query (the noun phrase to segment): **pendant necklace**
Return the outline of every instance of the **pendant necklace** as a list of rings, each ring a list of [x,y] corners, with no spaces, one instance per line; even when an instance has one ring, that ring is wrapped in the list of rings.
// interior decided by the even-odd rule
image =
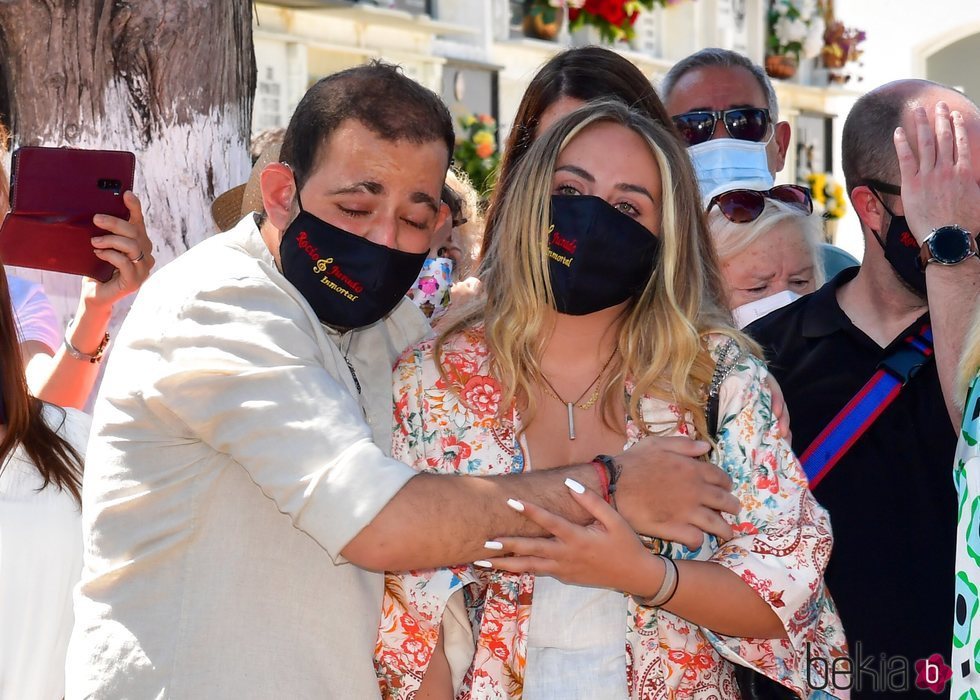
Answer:
[[[615,349],[600,370],[595,378],[575,401],[568,401],[561,397],[544,374],[540,375],[545,384],[546,392],[565,405],[567,410],[568,430],[569,440],[576,440],[574,417],[574,411],[576,407],[583,410],[587,410],[593,407],[599,398],[600,390],[598,382],[607,369],[616,353]],[[593,392],[585,402],[581,403],[584,398],[594,388]]]

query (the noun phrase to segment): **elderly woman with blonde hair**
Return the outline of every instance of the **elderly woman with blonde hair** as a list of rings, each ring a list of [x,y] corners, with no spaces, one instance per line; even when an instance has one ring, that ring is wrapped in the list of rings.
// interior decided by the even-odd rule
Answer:
[[[725,298],[738,327],[742,328],[758,318],[820,287],[825,280],[820,248],[822,236],[820,218],[813,213],[811,196],[806,188],[794,185],[780,185],[767,190],[734,189],[715,195],[708,203],[708,224],[719,260],[725,291]]]
[[[571,462],[592,462],[602,486],[599,495],[572,481],[565,484],[596,522],[583,528],[526,501],[509,504],[555,536],[549,539],[500,538],[486,543],[488,559],[448,569],[388,574],[376,658],[385,698],[739,698],[734,666],[748,667],[802,696],[828,680],[807,665],[807,654],[835,660],[846,655],[843,631],[822,579],[832,540],[828,518],[809,493],[803,472],[773,418],[764,365],[752,355],[755,343],[732,328],[690,160],[670,131],[616,101],[587,104],[559,120],[532,144],[500,198],[494,234],[480,268],[487,297],[431,340],[406,351],[396,367],[393,454],[420,471],[488,475],[547,469]],[[726,518],[736,535],[726,542],[706,533],[694,550],[655,531],[641,541],[614,508],[619,467],[608,456],[652,433],[670,439],[708,438],[716,446],[710,458],[730,475],[742,510]],[[718,389],[718,412],[706,411],[706,401]]]

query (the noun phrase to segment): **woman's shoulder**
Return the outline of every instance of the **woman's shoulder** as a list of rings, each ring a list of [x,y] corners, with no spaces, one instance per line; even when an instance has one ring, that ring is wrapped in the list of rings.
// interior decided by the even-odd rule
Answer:
[[[88,414],[73,408],[65,408],[51,404],[45,403],[42,412],[42,417],[46,424],[57,434],[68,442],[80,455],[84,456],[91,428],[91,418]]]
[[[438,367],[439,362],[450,372],[462,370],[469,374],[486,365],[488,354],[483,326],[479,325],[462,329],[447,336],[428,338],[409,347],[400,357],[396,366],[404,369],[411,368],[415,370]]]

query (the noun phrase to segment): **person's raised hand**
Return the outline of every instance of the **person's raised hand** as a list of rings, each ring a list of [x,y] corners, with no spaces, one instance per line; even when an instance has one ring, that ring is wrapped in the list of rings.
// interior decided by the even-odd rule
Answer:
[[[566,583],[607,588],[644,596],[653,595],[662,581],[662,573],[658,574],[658,567],[663,567],[644,547],[628,522],[598,495],[569,478],[565,483],[576,501],[596,519],[591,525],[581,526],[534,504],[511,501],[510,505],[521,512],[529,519],[550,533],[552,537],[501,537],[487,543],[487,558],[475,564],[515,573],[528,573],[548,575]]]
[[[980,190],[974,174],[968,129],[964,115],[957,111],[951,113],[946,103],[938,102],[935,108],[935,124],[931,125],[924,107],[916,107],[913,113],[916,154],[909,141],[910,135],[900,126],[894,133],[894,142],[901,175],[901,194],[904,213],[912,234],[920,245],[933,229],[946,225],[958,225],[969,231],[980,231]]]
[[[732,537],[732,528],[720,513],[738,514],[742,506],[732,492],[733,484],[728,474],[716,466],[699,458],[710,450],[709,443],[682,437],[647,437],[614,459],[623,467],[615,495],[617,508],[636,532],[662,539],[681,543],[690,548],[701,546],[705,532],[726,540]]]
[[[155,262],[152,252],[152,244],[147,234],[139,199],[128,190],[123,196],[125,205],[129,211],[129,219],[125,220],[109,215],[96,215],[93,220],[94,224],[108,233],[91,238],[96,256],[112,265],[116,268],[111,278],[105,282],[84,277],[82,296],[88,305],[110,307],[119,300],[137,291],[148,276]]]

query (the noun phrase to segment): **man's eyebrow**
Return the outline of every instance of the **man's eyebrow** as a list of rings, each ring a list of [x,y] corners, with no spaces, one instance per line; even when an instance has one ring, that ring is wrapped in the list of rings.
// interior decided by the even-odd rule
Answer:
[[[431,196],[418,190],[411,195],[411,201],[414,203],[419,203],[426,204],[435,213],[439,213],[440,205]]]
[[[692,107],[679,114],[686,114],[692,112],[706,112],[725,111],[733,109],[765,109],[749,103],[741,103],[739,104],[732,104],[720,110],[717,110],[710,106],[700,106]]]
[[[571,165],[564,165],[556,168],[556,172],[567,171],[579,176],[593,184],[595,181],[594,177],[587,171],[577,166]]]
[[[633,192],[644,195],[650,199],[656,205],[656,201],[648,189],[640,185],[628,183],[617,183],[615,188],[625,191]]]
[[[384,193],[384,187],[379,183],[375,181],[360,181],[333,191],[329,194],[345,194],[365,192],[374,195],[378,195]]]

